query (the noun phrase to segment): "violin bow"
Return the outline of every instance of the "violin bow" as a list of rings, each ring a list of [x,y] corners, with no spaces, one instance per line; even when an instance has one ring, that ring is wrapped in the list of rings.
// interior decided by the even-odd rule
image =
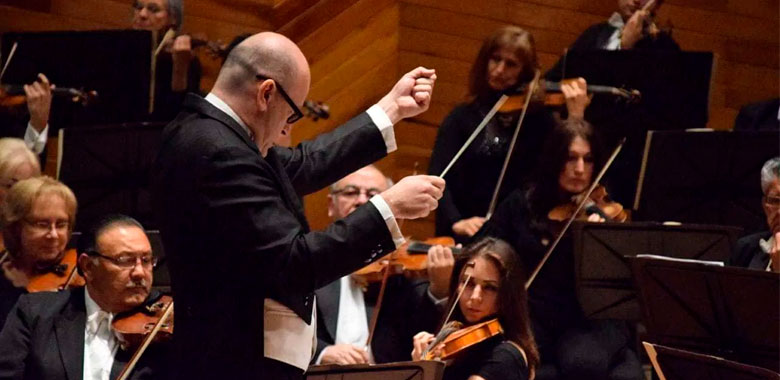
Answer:
[[[18,42],[14,42],[9,53],[8,59],[6,61],[1,71],[0,72],[0,83],[2,82],[2,78],[4,74],[12,59],[13,58],[18,45]]]
[[[138,348],[120,374],[117,380],[126,380],[136,365],[140,358],[151,343],[161,328],[170,317],[170,315],[173,311],[173,301],[171,301],[165,308],[161,317],[154,326],[148,335],[144,339],[140,347]]]
[[[465,289],[472,277],[472,272],[466,278],[450,308],[442,326],[442,327],[436,337],[421,354],[421,358],[425,358],[430,350],[431,350],[439,343],[448,335],[454,331],[448,331],[448,324],[454,310],[458,305],[460,299],[465,290]],[[475,266],[474,262],[470,262],[465,265],[464,268],[471,267],[473,268]],[[446,335],[442,333],[447,332]]]
[[[588,189],[579,203],[576,209],[573,213],[548,249],[540,262],[529,277],[525,284],[526,291],[531,285],[544,265],[548,260],[565,233],[584,206],[592,193],[599,184],[600,181],[621,150],[626,140],[624,137],[614,150],[606,163]]]
[[[532,95],[536,90],[540,76],[540,70],[537,69],[533,79],[529,86],[523,109],[517,123],[511,142],[495,187],[491,201],[485,218],[489,220],[496,208],[498,195],[516,143],[520,130],[528,109]]]

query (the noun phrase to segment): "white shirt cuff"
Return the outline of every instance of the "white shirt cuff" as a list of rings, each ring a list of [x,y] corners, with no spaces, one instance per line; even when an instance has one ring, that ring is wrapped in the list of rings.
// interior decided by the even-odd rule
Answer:
[[[378,128],[385,142],[388,154],[398,149],[395,138],[393,124],[385,112],[380,106],[375,104],[366,111],[371,119]]]
[[[24,140],[28,148],[32,150],[34,153],[39,154],[44,150],[47,141],[48,131],[49,126],[48,123],[45,127],[40,133],[28,122],[27,128],[24,136]]]
[[[429,286],[426,292],[430,300],[434,302],[434,305],[439,306],[443,305],[448,301],[448,297],[445,297],[440,299],[435,296],[430,290],[430,286]]]
[[[379,194],[372,197],[370,201],[377,209],[384,220],[395,244],[396,248],[398,248],[405,243],[405,239],[401,232],[396,220],[389,206],[383,198]]]

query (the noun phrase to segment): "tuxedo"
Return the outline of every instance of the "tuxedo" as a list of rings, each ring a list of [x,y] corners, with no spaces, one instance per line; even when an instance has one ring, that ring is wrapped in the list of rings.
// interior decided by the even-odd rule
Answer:
[[[771,232],[767,231],[744,236],[736,242],[729,264],[734,266],[765,271],[769,263],[769,255],[760,248],[759,241],[763,239],[768,241],[772,236]]]
[[[421,331],[434,332],[441,317],[440,309],[428,294],[428,282],[411,281],[399,275],[389,278],[371,347],[374,360],[377,364],[402,361],[408,361],[412,346],[413,335]],[[338,331],[338,322],[340,309],[341,281],[337,280],[315,292],[317,299],[317,346],[313,361],[317,359],[325,348],[335,344]],[[370,289],[364,298],[365,304],[366,319],[370,325],[377,299],[371,295],[375,296],[379,289]],[[378,283],[371,286],[378,288]]]
[[[185,100],[182,112],[163,131],[161,145],[152,173],[152,194],[169,266],[176,302],[174,346],[174,364],[179,378],[264,378],[268,376],[267,364],[264,360],[264,300],[268,298],[280,302],[307,324],[311,323],[315,290],[357,269],[395,249],[395,243],[380,210],[371,201],[320,232],[311,232],[304,215],[300,197],[323,188],[350,173],[386,155],[387,147],[382,134],[365,112],[333,131],[293,148],[273,148],[263,157],[245,129],[232,117],[203,98],[190,94]]]
[[[87,321],[84,287],[73,290],[54,292],[41,292],[22,295],[8,317],[5,325],[0,333],[0,379],[18,379],[79,380],[83,378],[83,369],[85,345],[85,328]],[[142,360],[133,372],[131,379],[164,378],[160,371],[155,373],[153,369],[162,370],[157,361],[159,352],[151,353],[147,351]],[[111,378],[117,377],[129,359],[131,353],[117,350],[111,371]]]

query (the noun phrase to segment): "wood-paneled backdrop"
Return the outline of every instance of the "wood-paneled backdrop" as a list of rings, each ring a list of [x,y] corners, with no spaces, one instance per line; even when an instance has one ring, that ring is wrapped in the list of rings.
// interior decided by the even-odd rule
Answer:
[[[418,65],[436,68],[439,76],[431,109],[416,119],[401,123],[396,129],[399,150],[377,164],[395,180],[412,173],[416,164],[420,173],[426,170],[438,124],[455,104],[464,100],[468,71],[482,40],[488,33],[505,24],[516,24],[533,32],[543,69],[550,67],[562,51],[589,25],[605,20],[616,9],[616,0],[209,0],[185,0],[184,31],[205,33],[210,39],[228,41],[236,34],[271,30],[283,33],[298,43],[310,61],[313,79],[310,98],[327,102],[331,106],[332,116],[328,121],[304,121],[294,127],[293,142],[328,131],[374,103],[392,86],[400,74]],[[668,20],[674,27],[673,35],[684,50],[709,50],[716,54],[710,109],[710,128],[730,129],[741,104],[777,96],[780,74],[778,63],[780,39],[778,0],[667,0],[659,12],[659,20]],[[79,30],[128,27],[131,15],[130,0],[0,0],[0,32],[74,29]],[[307,196],[305,205],[312,227],[320,229],[327,224],[325,191]],[[433,234],[433,218],[403,225],[408,234],[422,236]],[[218,62],[201,54],[205,68],[202,89],[210,89],[218,69]]]

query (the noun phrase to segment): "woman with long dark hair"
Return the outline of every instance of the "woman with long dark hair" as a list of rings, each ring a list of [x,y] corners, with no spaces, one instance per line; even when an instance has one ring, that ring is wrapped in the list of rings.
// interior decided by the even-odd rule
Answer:
[[[455,107],[442,123],[438,132],[429,167],[429,173],[435,175],[440,174],[502,94],[511,94],[532,81],[539,68],[533,36],[527,30],[514,26],[505,26],[486,38],[471,69],[469,81],[469,101]],[[453,236],[459,241],[464,242],[476,232],[482,225],[519,116],[519,112],[496,114],[447,175],[447,187],[437,209],[436,222],[436,235]],[[537,162],[540,147],[546,135],[556,125],[556,119],[550,110],[541,108],[527,114],[520,132],[508,173],[499,196],[499,201],[523,183]],[[570,118],[582,118],[589,100],[586,94],[584,79],[579,79],[574,85],[564,84],[562,90],[566,96],[568,113]]]
[[[558,245],[528,290],[530,314],[542,359],[538,379],[592,378],[597,379],[641,379],[639,362],[630,347],[630,335],[625,325],[617,321],[593,321],[585,319],[576,297],[572,243],[567,233]],[[583,120],[570,119],[556,127],[547,138],[542,151],[542,156],[532,181],[525,189],[515,191],[500,204],[492,217],[475,236],[480,237],[489,236],[506,240],[518,253],[525,269],[531,273],[540,262],[560,228],[560,223],[549,219],[548,214],[555,206],[571,202],[573,198],[587,190],[605,163],[607,155],[591,125]],[[594,214],[587,218],[591,221],[603,221],[602,215]]]
[[[458,293],[462,292],[450,320],[459,322],[467,326],[496,318],[502,327],[503,333],[488,339],[466,350],[446,368],[444,376],[446,380],[464,379],[475,380],[532,379],[534,368],[539,364],[539,356],[529,322],[526,292],[524,288],[525,277],[520,267],[518,257],[510,245],[503,241],[491,238],[485,238],[465,248],[455,265],[450,283],[449,304],[448,310],[452,308]],[[435,337],[427,332],[420,332],[414,338],[413,360],[420,360],[423,351]],[[438,246],[431,249],[450,249]]]

